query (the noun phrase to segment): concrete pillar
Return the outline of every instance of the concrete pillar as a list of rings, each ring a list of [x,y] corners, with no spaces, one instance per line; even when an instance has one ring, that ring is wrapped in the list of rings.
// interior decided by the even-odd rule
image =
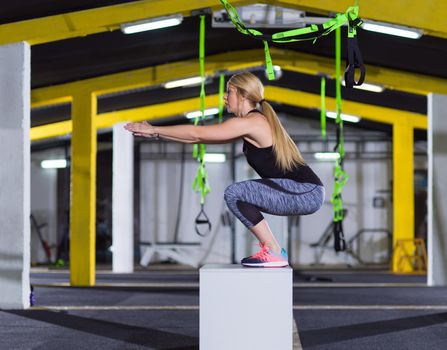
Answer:
[[[112,230],[113,238],[113,245],[112,249],[113,255],[113,272],[122,273],[129,273],[133,272],[134,266],[134,232],[133,228],[134,212],[133,208],[134,178],[134,146],[133,135],[122,127],[126,124],[124,123],[119,123],[114,125],[113,130],[113,203],[112,211],[113,215],[113,226]]]
[[[447,105],[447,95],[429,94],[428,99],[428,214],[427,218],[428,228],[428,266],[427,281],[430,286],[447,286],[447,180]]]
[[[0,284],[0,309],[21,309],[29,307],[30,284],[29,279],[30,255],[30,112],[30,46],[23,42],[0,47],[0,137],[1,141],[0,154]]]

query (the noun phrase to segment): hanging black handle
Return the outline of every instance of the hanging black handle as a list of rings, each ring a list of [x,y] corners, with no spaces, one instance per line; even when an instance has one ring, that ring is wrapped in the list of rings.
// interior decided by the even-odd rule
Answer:
[[[334,248],[336,252],[343,251],[347,250],[346,249],[346,242],[344,237],[343,226],[343,220],[340,221],[334,222],[333,228],[334,242]],[[343,219],[346,215],[347,211],[346,209],[342,209]]]
[[[334,223],[334,248],[336,252],[342,251],[346,250],[346,244],[342,225],[342,221],[340,221]]]
[[[197,234],[203,237],[207,236],[211,231],[212,227],[212,225],[209,219],[204,210],[204,206],[205,205],[201,204],[201,209],[195,220],[195,230]],[[207,226],[206,231],[202,233],[199,229],[199,227],[204,225],[205,225]]]
[[[349,88],[360,85],[364,82],[366,71],[363,61],[361,53],[358,45],[357,36],[355,35],[351,37],[348,34],[347,49],[347,64],[345,72],[345,86]],[[360,70],[360,77],[356,81],[356,69]],[[349,31],[353,31],[352,27],[349,27]]]

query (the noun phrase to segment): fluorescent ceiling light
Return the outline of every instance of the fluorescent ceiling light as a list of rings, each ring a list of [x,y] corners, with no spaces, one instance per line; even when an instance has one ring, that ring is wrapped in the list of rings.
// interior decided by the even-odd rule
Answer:
[[[194,77],[183,79],[172,81],[165,83],[164,86],[167,90],[168,89],[179,87],[186,86],[196,85],[201,83],[202,79],[199,75],[198,77]]]
[[[141,21],[123,24],[121,27],[122,32],[126,34],[131,34],[135,33],[163,28],[179,25],[183,20],[183,16],[179,14],[171,16],[162,17]]]
[[[187,113],[186,114],[186,118],[190,119],[194,119],[197,117],[201,117],[202,115],[201,111],[199,110],[200,111],[195,111]],[[212,108],[204,110],[204,115],[207,116],[214,115],[219,113],[219,109],[217,108]]]
[[[379,93],[384,91],[384,87],[380,85],[368,83],[363,83],[359,86],[355,86],[354,84],[353,88],[363,90]],[[345,86],[345,83],[343,79],[342,81],[342,85]]]
[[[277,80],[281,78],[283,74],[283,72],[280,66],[276,65],[273,66],[273,67],[275,78],[275,80]]]
[[[278,65],[273,65],[273,68],[275,72],[280,72],[282,70],[280,66]]]
[[[283,73],[282,68],[278,65],[273,65],[273,67],[272,67],[274,72],[275,80],[277,80],[281,78]],[[268,79],[268,71],[266,66],[264,71],[266,79]]]
[[[67,165],[67,161],[64,159],[54,159],[50,160],[43,160],[41,163],[41,167],[45,169],[64,168],[66,168]]]
[[[205,162],[220,163],[224,163],[226,160],[226,156],[225,154],[217,153],[205,153],[204,160]]]
[[[322,161],[333,161],[339,159],[340,156],[339,153],[333,152],[319,152],[314,154],[315,159]]]
[[[359,122],[361,118],[357,116],[345,114],[342,113],[341,115],[341,119],[344,121],[352,122],[355,123]],[[329,111],[325,113],[328,118],[336,119],[338,113]]]
[[[423,33],[422,31],[417,29],[406,27],[389,24],[382,23],[370,21],[366,21],[360,26],[365,30],[372,31],[380,33],[392,35],[404,37],[406,38],[417,39],[421,37]]]

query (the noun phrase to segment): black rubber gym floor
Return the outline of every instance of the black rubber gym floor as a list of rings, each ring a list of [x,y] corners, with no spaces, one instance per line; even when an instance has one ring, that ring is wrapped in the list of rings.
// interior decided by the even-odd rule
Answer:
[[[151,269],[130,274],[114,274],[103,272],[97,273],[97,286],[92,288],[67,288],[69,276],[67,271],[32,272],[31,280],[35,287],[37,305],[30,310],[0,310],[0,349],[162,349],[181,350],[198,349],[199,339],[199,271],[195,270],[152,267]],[[300,343],[295,344],[294,349],[366,349],[447,349],[447,288],[425,287],[425,276],[400,276],[378,271],[294,271],[294,317],[297,325]]]

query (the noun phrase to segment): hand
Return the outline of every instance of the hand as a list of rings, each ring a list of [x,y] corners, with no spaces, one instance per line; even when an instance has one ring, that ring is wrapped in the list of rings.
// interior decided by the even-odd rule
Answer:
[[[148,122],[144,121],[144,122],[131,123],[127,123],[123,128],[133,133],[134,136],[151,137],[158,137],[158,134],[153,126],[148,123]]]

